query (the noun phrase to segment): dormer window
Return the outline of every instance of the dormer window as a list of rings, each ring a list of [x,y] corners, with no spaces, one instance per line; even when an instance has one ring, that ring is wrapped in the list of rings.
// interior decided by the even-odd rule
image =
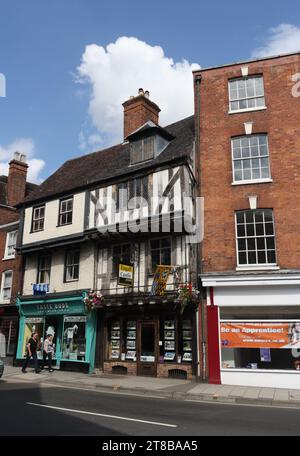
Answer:
[[[155,136],[149,136],[151,137],[146,137],[132,142],[130,145],[130,158],[131,164],[135,164],[144,161],[153,159],[155,154]]]
[[[163,151],[174,138],[175,137],[165,129],[149,121],[126,138],[130,143],[130,164],[132,165],[136,164],[153,159],[160,155]]]

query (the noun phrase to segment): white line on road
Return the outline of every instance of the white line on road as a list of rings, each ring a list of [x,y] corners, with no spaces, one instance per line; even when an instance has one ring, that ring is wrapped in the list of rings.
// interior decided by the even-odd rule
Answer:
[[[65,408],[59,407],[49,406],[47,405],[34,403],[30,402],[26,402],[27,405],[30,405],[40,407],[57,410],[70,412],[75,413],[90,415],[102,417],[106,418],[117,419],[127,421],[137,422],[141,423],[154,425],[168,427],[176,428],[178,426],[176,425],[150,421],[136,419],[117,416],[111,415],[102,414],[98,413]]]

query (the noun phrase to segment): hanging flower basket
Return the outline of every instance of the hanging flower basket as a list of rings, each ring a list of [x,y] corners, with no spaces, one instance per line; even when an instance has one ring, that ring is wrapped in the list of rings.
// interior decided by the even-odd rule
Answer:
[[[97,308],[102,307],[104,303],[104,298],[102,294],[100,292],[96,291],[90,291],[84,300],[85,306],[87,311],[90,312],[96,309]]]
[[[180,286],[177,291],[177,297],[176,301],[180,306],[180,310],[181,314],[183,313],[186,307],[190,304],[194,302],[197,302],[199,294],[199,291],[193,287],[191,283],[187,284],[180,285]]]

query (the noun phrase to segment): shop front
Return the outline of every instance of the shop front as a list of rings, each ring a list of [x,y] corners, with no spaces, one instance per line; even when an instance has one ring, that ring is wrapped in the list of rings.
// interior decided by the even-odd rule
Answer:
[[[19,310],[20,322],[17,355],[17,361],[19,365],[25,357],[27,342],[33,332],[37,332],[39,344],[38,349],[38,358],[42,361],[42,346],[46,336],[52,334],[55,348],[54,361],[54,366],[60,369],[81,371],[91,373],[94,369],[96,330],[96,311],[87,312],[84,304],[85,292],[80,293],[66,294],[57,293],[42,296],[22,297],[17,299],[17,306]]]
[[[114,373],[145,376],[191,379],[196,373],[196,362],[197,356],[195,334],[195,312],[193,308],[188,309],[182,315],[174,303],[162,304],[149,304],[143,301],[136,305],[123,304],[117,307],[112,306],[106,307],[100,311],[99,321],[102,325],[99,329],[100,365],[105,373]]]
[[[286,388],[300,389],[300,284],[297,277],[276,277],[276,281],[269,277],[259,281],[253,279],[240,281],[236,280],[235,285],[229,284],[224,277],[214,282],[215,287],[210,287],[209,299],[207,309],[208,337],[209,382],[235,385]]]
[[[6,304],[1,306],[0,307],[0,357],[7,363],[12,364],[16,353],[18,332],[19,318],[18,311],[16,305],[10,304]]]

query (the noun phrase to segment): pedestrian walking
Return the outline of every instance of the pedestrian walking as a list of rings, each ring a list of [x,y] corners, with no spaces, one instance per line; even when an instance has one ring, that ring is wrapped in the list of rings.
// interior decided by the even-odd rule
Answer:
[[[38,337],[38,333],[37,332],[33,333],[32,333],[31,337],[28,341],[26,348],[27,348],[26,357],[23,364],[22,368],[22,372],[24,373],[28,372],[26,370],[29,360],[32,358],[34,362],[34,366],[35,370],[36,373],[40,373],[41,371],[39,368],[37,355]]]
[[[48,334],[44,342],[43,347],[43,365],[42,369],[44,369],[46,363],[47,357],[48,359],[48,366],[49,372],[53,372],[52,365],[52,359],[54,351],[53,336],[52,334]]]

